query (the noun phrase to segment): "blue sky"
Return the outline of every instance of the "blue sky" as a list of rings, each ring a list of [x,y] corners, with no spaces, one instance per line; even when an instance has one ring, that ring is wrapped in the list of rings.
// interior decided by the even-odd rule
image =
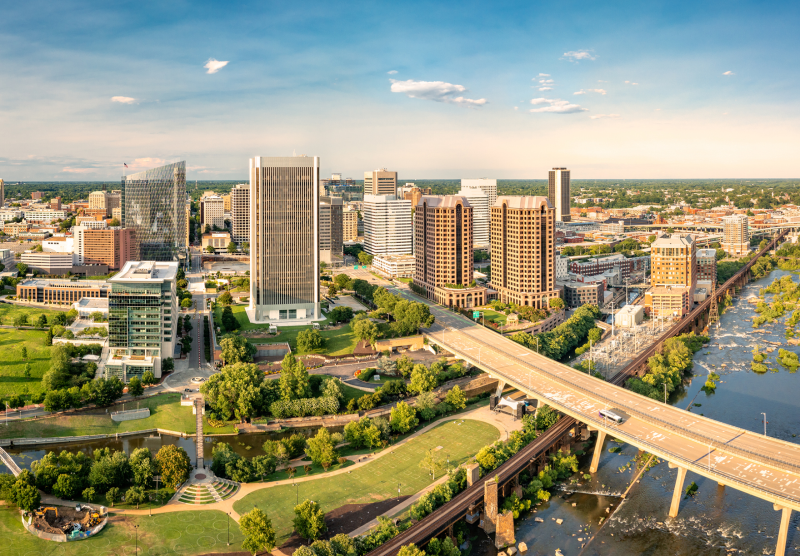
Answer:
[[[299,154],[321,156],[323,175],[335,171],[360,179],[364,171],[383,166],[398,171],[400,179],[477,177],[544,178],[550,166],[569,166],[575,178],[653,178],[796,177],[800,132],[798,4],[741,2],[390,2],[52,2],[30,1],[4,4],[0,21],[0,176],[8,180],[117,180],[126,161],[132,171],[185,158],[190,179],[245,179],[248,157]]]

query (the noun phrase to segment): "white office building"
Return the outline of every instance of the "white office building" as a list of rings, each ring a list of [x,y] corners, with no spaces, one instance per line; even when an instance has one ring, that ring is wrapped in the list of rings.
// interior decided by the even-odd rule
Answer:
[[[364,229],[364,250],[371,255],[379,255],[392,254],[399,255],[412,253],[413,231],[411,208],[411,201],[397,199],[395,195],[365,195],[362,210]]]
[[[463,188],[456,194],[467,198],[470,205],[473,209],[472,213],[473,217],[473,249],[488,249],[490,246],[490,211],[489,198],[483,189],[473,188]]]
[[[475,179],[461,179],[461,190],[470,189],[478,189],[484,192],[488,198],[489,207],[491,208],[495,203],[497,199],[497,180],[488,178],[479,178]]]
[[[570,266],[570,260],[568,257],[561,255],[555,255],[555,261],[556,279],[561,280],[566,280],[568,277]]]
[[[203,228],[207,225],[213,227],[215,226],[220,229],[224,229],[224,201],[222,197],[215,195],[212,195],[201,198],[201,221]]]
[[[743,256],[749,253],[749,237],[748,217],[745,215],[730,215],[722,218],[723,228],[723,240],[721,244],[722,249],[731,256]]]

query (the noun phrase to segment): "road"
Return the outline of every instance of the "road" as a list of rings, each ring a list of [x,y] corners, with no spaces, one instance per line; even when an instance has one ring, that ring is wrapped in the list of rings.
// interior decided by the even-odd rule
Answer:
[[[491,375],[501,379],[566,414],[686,469],[711,478],[721,483],[796,510],[800,510],[800,446],[741,429],[638,395],[621,387],[600,380],[542,356],[461,316],[429,303],[437,321],[426,333],[430,340],[476,364]],[[603,421],[598,412],[602,409],[610,409],[625,417],[621,425]],[[406,290],[393,287],[394,291],[410,299],[421,300]]]

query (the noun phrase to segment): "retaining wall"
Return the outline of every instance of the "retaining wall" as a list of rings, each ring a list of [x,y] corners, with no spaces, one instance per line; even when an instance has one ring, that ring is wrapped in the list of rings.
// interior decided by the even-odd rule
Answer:
[[[87,441],[110,438],[116,438],[137,435],[158,433],[179,437],[193,437],[195,434],[188,434],[181,432],[155,428],[142,430],[107,434],[76,436],[37,438],[0,439],[0,446],[5,447],[10,447],[43,444],[54,444]]]
[[[111,413],[111,419],[116,422],[136,420],[142,419],[150,417],[151,413],[149,408],[141,408],[143,409],[128,410]]]

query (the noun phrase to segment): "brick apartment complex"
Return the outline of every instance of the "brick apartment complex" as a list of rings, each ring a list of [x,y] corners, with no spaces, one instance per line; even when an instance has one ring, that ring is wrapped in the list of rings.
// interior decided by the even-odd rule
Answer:
[[[612,256],[579,261],[573,261],[570,265],[570,272],[586,276],[592,276],[600,274],[615,267],[619,267],[621,279],[624,280],[629,277],[633,268],[633,261],[624,257],[622,254],[610,255]]]
[[[415,263],[414,284],[425,289],[428,298],[442,305],[467,308],[485,304],[485,287],[470,287],[474,275],[472,209],[466,197],[451,195],[448,196],[422,196],[416,208],[414,219]]]
[[[651,288],[645,294],[645,305],[652,314],[659,316],[682,316],[690,311],[694,300],[694,292],[697,281],[696,245],[691,235],[673,234],[669,236],[663,235],[655,240],[652,245],[651,256]]]
[[[499,301],[541,308],[549,308],[549,300],[560,296],[555,287],[556,268],[554,252],[555,208],[547,198],[542,196],[499,196],[491,211],[491,287],[497,290]]]
[[[717,270],[716,249],[698,249],[696,253],[697,275],[697,283],[711,285],[716,283],[717,279]]]
[[[136,249],[135,229],[81,229],[82,227],[75,230],[76,251],[81,257],[82,265],[106,265],[113,270],[119,270],[129,261],[139,259]]]

